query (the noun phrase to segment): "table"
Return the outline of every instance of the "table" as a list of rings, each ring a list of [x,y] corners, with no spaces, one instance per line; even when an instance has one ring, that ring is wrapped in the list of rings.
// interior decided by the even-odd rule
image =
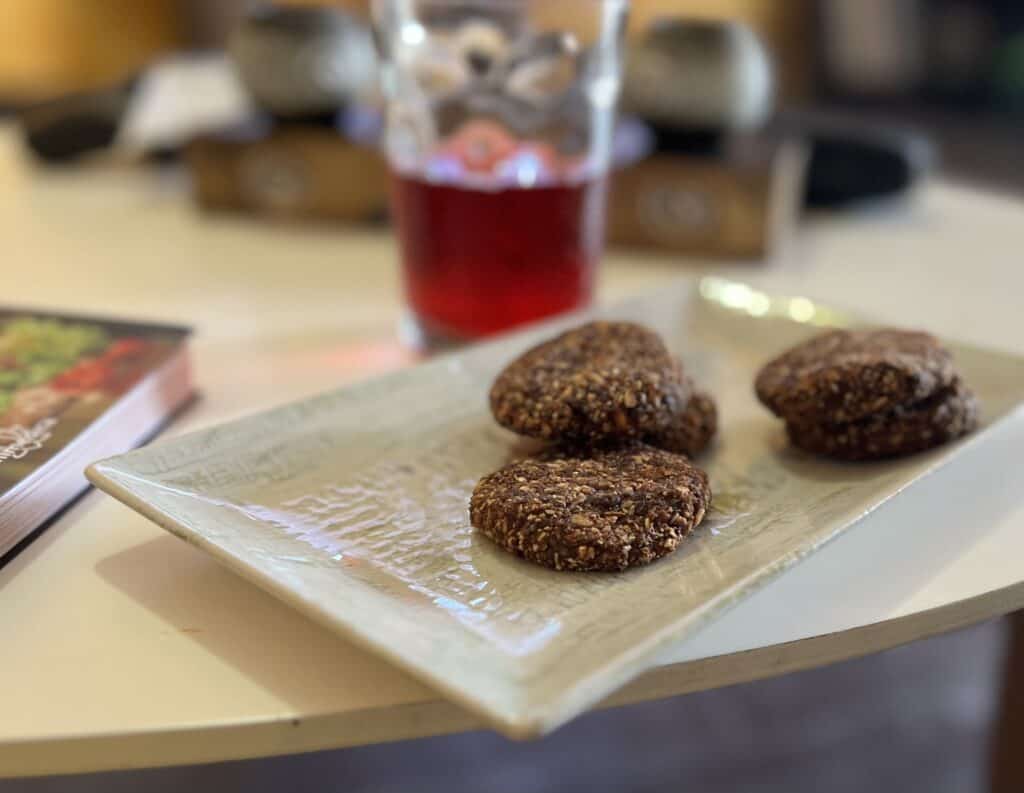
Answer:
[[[0,775],[29,775],[203,762],[387,741],[474,728],[477,720],[419,683],[300,616],[104,495],[92,492],[66,512],[47,532],[0,572],[0,676],[6,682],[0,729]],[[320,227],[285,227],[238,217],[203,217],[188,203],[180,175],[95,165],[65,170],[39,171],[26,161],[10,129],[0,128],[0,236],[5,302],[194,323],[196,377],[205,398],[170,431],[181,432],[300,397],[405,363],[407,356],[392,338],[400,306],[391,239],[384,232]],[[1019,464],[1024,422],[1017,420],[999,437],[885,506],[837,541],[662,657],[656,667],[607,701],[615,705],[746,681],[868,653],[1024,608],[1024,470]],[[960,186],[936,182],[906,204],[811,220],[780,259],[769,266],[743,266],[614,253],[604,269],[604,299],[650,290],[680,273],[713,271],[779,292],[801,294],[868,311],[878,317],[1024,353],[1024,320],[1018,304],[1024,281],[1019,252],[1024,236],[1024,203]]]

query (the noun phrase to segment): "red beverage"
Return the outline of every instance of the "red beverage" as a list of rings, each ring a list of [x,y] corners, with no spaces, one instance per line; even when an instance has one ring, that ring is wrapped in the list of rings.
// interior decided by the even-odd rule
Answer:
[[[585,306],[592,296],[596,267],[603,245],[605,179],[530,188],[508,187],[491,191],[447,184],[434,184],[415,177],[395,175],[393,203],[403,259],[406,295],[417,319],[427,334],[457,338],[472,338],[494,333],[517,325]]]

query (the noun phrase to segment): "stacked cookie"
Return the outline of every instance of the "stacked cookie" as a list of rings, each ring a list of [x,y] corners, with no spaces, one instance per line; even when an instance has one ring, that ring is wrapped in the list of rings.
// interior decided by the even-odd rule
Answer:
[[[658,335],[640,325],[623,322],[591,322],[532,348],[506,367],[499,375],[490,392],[491,411],[498,423],[523,436],[583,446],[599,446],[639,440],[676,453],[696,456],[706,448],[717,430],[717,409],[710,396],[699,391],[685,374],[681,362],[670,354]]]
[[[552,442],[552,446],[538,457],[514,463],[482,479],[474,490],[469,509],[473,526],[504,548],[521,557],[558,570],[619,570],[650,562],[672,551],[702,519],[711,497],[706,474],[687,459],[707,448],[717,428],[717,411],[711,397],[698,391],[655,333],[637,324],[616,322],[593,322],[565,333],[530,350],[511,363],[497,378],[490,392],[491,411],[499,423],[519,434]]]
[[[956,371],[951,353],[928,333],[890,329],[829,331],[791,349],[766,364],[757,375],[754,388],[761,402],[785,421],[788,437],[795,446],[811,453],[849,461],[882,459],[916,453],[954,439],[974,429],[978,420],[978,402]]]

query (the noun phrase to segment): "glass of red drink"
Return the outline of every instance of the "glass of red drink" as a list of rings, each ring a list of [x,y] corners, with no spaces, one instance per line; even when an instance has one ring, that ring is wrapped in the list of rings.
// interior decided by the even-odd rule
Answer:
[[[414,343],[428,348],[474,339],[587,305],[592,298],[597,265],[603,246],[606,181],[620,73],[627,0],[375,0],[374,13],[388,105],[385,144],[393,175],[393,209],[409,313],[408,331]]]

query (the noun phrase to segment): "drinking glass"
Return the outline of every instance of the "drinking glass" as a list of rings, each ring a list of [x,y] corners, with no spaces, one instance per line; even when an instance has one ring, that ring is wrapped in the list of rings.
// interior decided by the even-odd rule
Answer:
[[[406,328],[414,343],[428,348],[482,337],[528,322],[585,306],[591,299],[603,246],[605,198],[628,0],[375,0],[373,12],[387,106],[385,146],[392,173],[392,203],[409,312]]]

